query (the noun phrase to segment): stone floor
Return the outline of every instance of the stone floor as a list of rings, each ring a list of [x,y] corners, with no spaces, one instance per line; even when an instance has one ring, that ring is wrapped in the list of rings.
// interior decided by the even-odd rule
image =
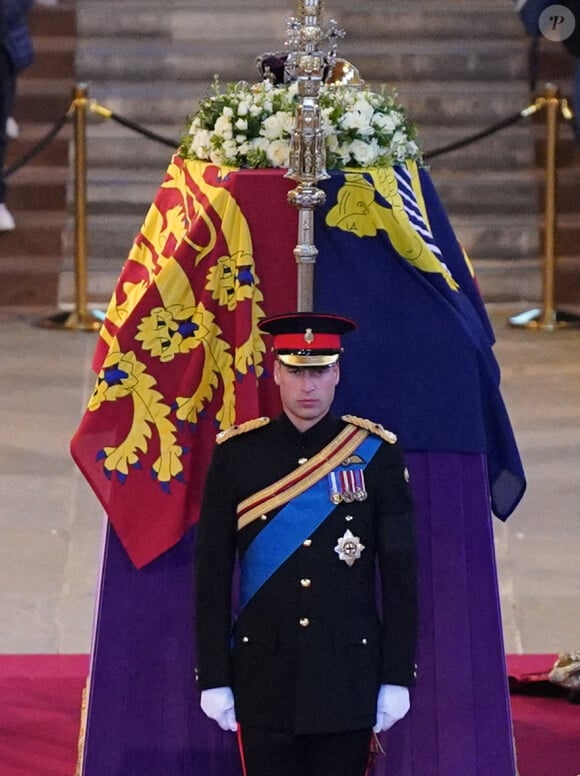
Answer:
[[[78,423],[93,384],[90,363],[97,336],[91,333],[35,327],[54,310],[0,308],[0,493],[0,653],[84,653],[90,648],[94,595],[98,577],[103,523],[101,511],[90,489],[73,464],[68,451],[68,442]],[[494,521],[507,652],[554,652],[580,648],[580,573],[580,329],[549,332],[507,326],[509,316],[518,311],[501,307],[489,307],[498,340],[496,350],[503,374],[503,391],[517,436],[528,477],[528,491],[516,513],[504,524]]]

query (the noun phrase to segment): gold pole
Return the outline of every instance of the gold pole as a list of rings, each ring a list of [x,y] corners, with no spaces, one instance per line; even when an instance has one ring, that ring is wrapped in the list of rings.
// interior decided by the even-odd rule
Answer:
[[[74,189],[75,211],[74,252],[75,308],[72,313],[57,313],[39,324],[47,328],[60,328],[76,330],[95,331],[101,327],[102,315],[98,317],[87,309],[87,165],[86,140],[86,127],[88,100],[86,83],[74,86],[72,107],[74,118]]]
[[[560,99],[558,86],[547,83],[544,96],[536,101],[536,107],[546,110],[545,133],[545,195],[544,218],[544,260],[542,266],[542,293],[541,308],[528,311],[510,318],[510,324],[536,330],[553,331],[558,328],[577,326],[580,319],[572,313],[558,312],[555,307],[554,296],[554,284],[557,253],[556,249],[557,237],[557,150],[559,135],[559,120],[561,112],[566,118],[567,101]]]
[[[558,136],[559,100],[559,90],[554,84],[547,84],[545,95],[546,125],[545,152],[545,222],[544,227],[545,233],[544,258],[542,276],[542,306],[539,325],[544,328],[552,329],[556,322],[556,314],[554,306],[554,277],[555,273],[557,216],[556,207],[556,148]]]

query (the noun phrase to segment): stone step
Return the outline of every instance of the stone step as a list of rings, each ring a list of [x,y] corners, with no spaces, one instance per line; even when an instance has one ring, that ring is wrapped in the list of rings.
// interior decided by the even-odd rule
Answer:
[[[33,167],[25,166],[16,171],[9,179],[8,200],[10,207],[16,210],[28,211],[32,210],[49,211],[57,211],[65,209],[67,205],[67,198],[66,193],[70,178],[68,167],[45,166],[37,165]]]
[[[45,45],[47,37],[60,37],[65,36],[75,38],[77,33],[76,28],[76,5],[75,0],[59,0],[58,4],[51,6],[47,6],[35,3],[28,17],[28,25],[36,49]]]
[[[231,52],[242,41],[264,40],[269,50],[272,45],[282,47],[286,30],[284,20],[289,7],[287,3],[271,2],[265,7],[259,3],[229,4],[212,3],[209,11],[207,2],[195,3],[167,3],[163,11],[159,11],[159,4],[137,3],[104,0],[97,3],[79,2],[78,13],[78,34],[83,43],[93,38],[104,36],[109,39],[122,38],[124,42],[131,38],[173,41],[188,39],[193,42],[200,42],[210,39],[223,42],[228,41],[229,45],[223,52],[225,60]]]
[[[416,39],[430,40],[441,39],[452,41],[459,39],[486,40],[524,38],[520,22],[509,3],[494,0],[483,5],[477,1],[467,2],[455,0],[452,7],[444,0],[415,0],[412,4],[403,2],[384,3],[370,2],[353,4],[343,0],[338,3],[328,2],[328,11],[345,27],[347,34],[346,40],[354,37],[367,40],[375,38],[399,40]]]
[[[68,76],[74,71],[76,40],[73,36],[53,35],[39,38],[34,43],[35,54],[33,64],[19,75],[19,86],[22,81],[46,77],[49,72],[51,78],[60,78]]]
[[[571,256],[578,255],[580,242],[580,218],[577,213],[577,207],[575,213],[560,213],[557,220],[557,226],[556,249],[558,255],[567,256]],[[545,229],[543,222],[540,225],[540,233],[543,242]]]
[[[72,76],[61,78],[23,78],[18,84],[18,93],[16,111],[16,116],[21,123],[40,123],[55,122],[68,111],[71,105],[75,82]]]
[[[124,41],[122,49],[115,38],[91,38],[81,46],[77,60],[78,74],[89,73],[93,79],[104,80],[121,69],[125,81],[180,78],[193,82],[206,81],[210,84],[214,74],[218,72],[225,81],[243,78],[260,79],[254,64],[256,55],[267,49],[268,40],[260,42],[253,38],[236,42],[235,51],[229,52],[226,59],[214,40],[176,41],[168,45],[164,39],[145,40],[131,39]],[[476,47],[468,40],[411,41],[399,41],[387,42],[383,39],[375,41],[347,41],[341,45],[340,53],[356,65],[366,80],[406,80],[411,72],[414,81],[431,80],[435,72],[441,80],[463,81],[486,80],[522,80],[526,78],[527,64],[523,48],[519,57],[506,48],[504,41],[492,40],[480,41]]]
[[[54,210],[30,209],[19,211],[14,207],[13,211],[16,222],[16,231],[0,233],[0,265],[4,265],[9,259],[6,257],[16,257],[23,271],[28,266],[34,270],[37,266],[37,262],[46,261],[46,257],[59,256],[62,264],[62,232],[70,217],[62,210]]]
[[[124,170],[143,169],[165,170],[176,147],[169,147],[162,143],[142,136],[112,120],[105,120],[98,123],[92,122],[87,131],[87,159],[90,178],[92,170],[99,168],[103,169],[116,168],[121,164]],[[177,124],[149,124],[147,128],[164,138],[173,140],[178,144],[185,125],[181,122]]]
[[[12,257],[3,255],[0,261],[0,306],[54,306],[58,297],[59,274],[62,266],[62,257],[60,253],[50,256],[34,256],[34,261],[24,261],[22,256]],[[0,238],[0,249],[4,242],[3,234]]]
[[[533,300],[538,300],[541,295],[541,280],[539,263],[537,259],[520,259],[508,262],[503,258],[492,258],[475,263],[475,270],[478,286],[483,299],[488,302],[499,303],[508,303]]]
[[[427,165],[433,170],[443,171],[448,170],[479,170],[480,168],[517,171],[529,168],[533,153],[534,140],[532,130],[526,119],[502,129],[489,136],[470,142],[462,147],[449,151],[443,150],[453,144],[467,141],[480,131],[487,128],[470,128],[463,126],[433,126],[422,124],[419,130],[419,141],[425,155]],[[443,152],[430,158],[430,153]]]
[[[8,168],[23,161],[25,156],[33,151],[48,135],[52,128],[50,124],[33,124],[25,123],[19,125],[19,137],[9,142],[6,158],[6,167]],[[68,168],[69,162],[69,146],[72,133],[70,124],[66,124],[56,136],[26,163],[27,167],[46,166],[60,166]]]
[[[467,216],[463,215],[453,215],[450,219],[457,236],[470,258],[485,264],[490,257],[509,262],[521,259],[537,259],[540,249],[536,214],[525,211],[516,215],[479,213]]]
[[[471,214],[506,213],[537,212],[537,200],[538,172],[532,169],[520,170],[516,176],[511,171],[481,169],[477,170],[454,170],[444,169],[441,175],[432,167],[432,176],[439,195],[446,208],[454,214]]]
[[[209,11],[206,0],[194,0],[186,3],[165,1],[161,12],[157,2],[137,2],[109,0],[91,2],[83,1],[78,8],[78,34],[84,39],[94,36],[121,37],[161,37],[198,40],[212,39],[236,41],[258,37],[267,30],[272,38],[270,44],[281,48],[285,35],[284,19],[295,14],[297,4],[284,0],[272,0],[267,6],[255,1],[220,0],[212,3]],[[323,24],[334,18],[346,29],[347,38],[400,40],[410,38],[463,38],[478,39],[523,36],[520,21],[511,7],[501,0],[486,3],[485,9],[477,2],[456,2],[451,15],[448,3],[434,0],[416,0],[413,4],[398,2],[385,4],[374,1],[357,2],[355,8],[350,0],[335,0],[328,3],[323,18]]]

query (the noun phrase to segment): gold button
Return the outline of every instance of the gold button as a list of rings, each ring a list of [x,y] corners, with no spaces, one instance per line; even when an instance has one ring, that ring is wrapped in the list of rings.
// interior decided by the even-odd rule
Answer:
[[[300,619],[299,623],[302,628],[306,628],[309,626],[310,622],[308,618],[305,617]]]
[[[248,643],[249,641],[249,637],[245,636],[242,637],[242,642],[244,643]]]
[[[303,542],[303,546],[305,547],[309,547],[312,545],[312,541],[311,539],[307,539]]]
[[[309,588],[311,585],[311,580],[308,578],[304,578],[300,580],[300,583],[303,588]]]
[[[367,638],[362,638],[361,644],[362,643],[363,645],[367,645],[367,642],[368,644]]]
[[[308,460],[308,458],[304,457],[302,457],[298,459],[298,464],[301,465],[305,464]]]

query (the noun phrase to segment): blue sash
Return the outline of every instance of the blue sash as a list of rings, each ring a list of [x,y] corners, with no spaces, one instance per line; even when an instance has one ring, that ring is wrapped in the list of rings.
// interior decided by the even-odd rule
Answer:
[[[249,546],[241,562],[240,609],[244,608],[253,596],[270,577],[301,545],[322,523],[337,506],[330,501],[326,478],[322,478],[308,489],[284,506],[269,523],[262,529]],[[381,445],[381,439],[375,436],[368,436],[355,451],[365,463],[356,467],[364,470]],[[337,471],[350,468],[338,466]]]

